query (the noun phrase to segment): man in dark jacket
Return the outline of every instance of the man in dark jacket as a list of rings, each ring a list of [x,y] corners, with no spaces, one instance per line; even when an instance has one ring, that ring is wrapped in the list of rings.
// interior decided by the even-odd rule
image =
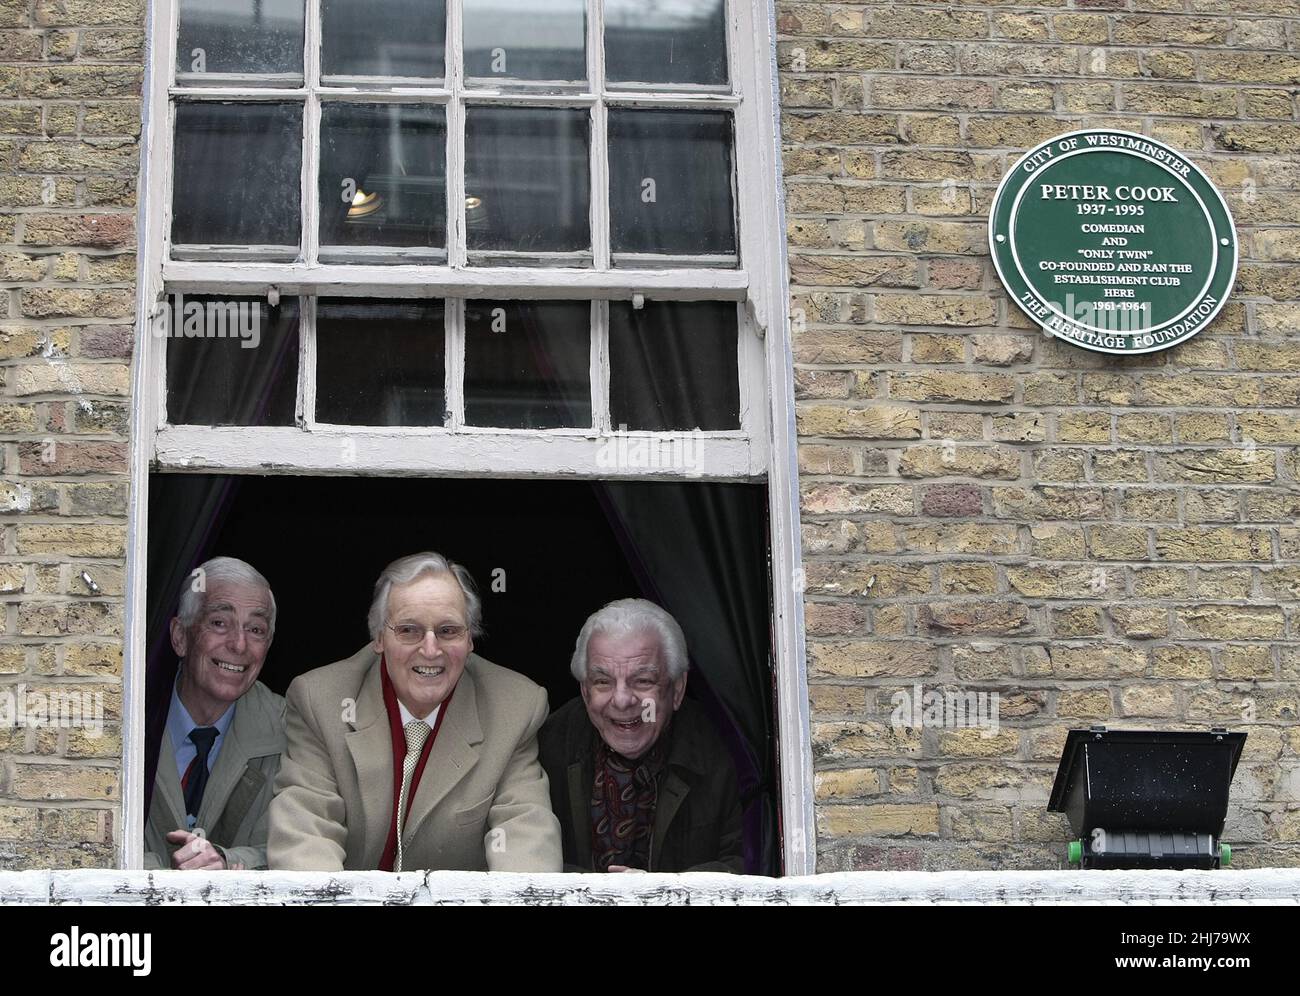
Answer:
[[[737,780],[728,755],[699,706],[684,700],[688,661],[682,629],[668,612],[646,600],[626,599],[610,603],[588,619],[579,635],[571,665],[582,695],[557,710],[539,733],[539,755],[549,779],[552,807],[561,824],[565,867],[571,871],[743,871],[741,816]]]

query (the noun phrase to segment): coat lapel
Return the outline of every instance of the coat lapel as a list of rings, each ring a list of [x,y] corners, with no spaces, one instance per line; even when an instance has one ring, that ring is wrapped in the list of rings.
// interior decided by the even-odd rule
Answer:
[[[356,702],[356,720],[345,738],[354,763],[361,802],[365,848],[361,868],[376,868],[387,840],[392,814],[393,753],[387,713],[383,703],[380,668],[383,664],[376,654],[373,666],[367,672]]]
[[[477,747],[484,739],[479,719],[476,686],[471,670],[467,665],[458,682],[433,745],[404,826],[404,841],[412,840],[422,824],[455,786],[469,773],[479,757]]]
[[[164,730],[157,769],[154,795],[151,808],[162,807],[160,831],[164,834],[176,829],[185,829],[186,825],[184,800],[171,739],[168,732]]]
[[[245,774],[249,760],[281,752],[282,748],[273,731],[265,725],[265,715],[250,701],[251,691],[235,704],[235,712],[210,775],[200,807],[198,824],[211,835],[223,818],[234,827],[242,822],[243,814],[225,814],[232,794]]]
[[[593,857],[591,844],[592,834],[590,811],[590,798],[592,793],[594,776],[594,767],[588,772],[582,758],[571,762],[567,769],[568,792],[574,851],[580,865],[589,869],[593,867]]]
[[[689,791],[688,785],[676,772],[669,768],[660,790],[655,811],[649,872],[660,869],[662,852],[668,830],[681,805]]]

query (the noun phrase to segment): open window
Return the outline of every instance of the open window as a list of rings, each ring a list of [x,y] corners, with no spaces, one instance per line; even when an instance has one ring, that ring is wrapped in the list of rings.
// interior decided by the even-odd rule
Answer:
[[[782,306],[768,52],[770,29],[746,4],[688,0],[649,7],[634,0],[265,0],[168,0],[156,6],[136,430],[132,621],[128,637],[136,735],[128,749],[126,806],[144,809],[174,665],[163,631],[190,570],[211,555],[241,556],[268,576],[282,608],[264,679],[280,692],[296,674],[350,655],[364,643],[369,590],[382,566],[400,555],[433,548],[469,566],[484,597],[483,655],[544,685],[555,708],[578,692],[566,667],[581,621],[609,599],[639,595],[663,604],[684,626],[693,662],[688,692],[702,702],[732,754],[746,798],[749,871],[807,871],[806,711],[795,587],[797,532],[790,474],[788,351],[764,337]]]

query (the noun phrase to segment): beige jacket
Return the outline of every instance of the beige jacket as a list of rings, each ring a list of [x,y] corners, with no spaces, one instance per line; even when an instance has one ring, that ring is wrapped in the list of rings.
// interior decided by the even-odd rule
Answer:
[[[551,812],[548,783],[537,757],[537,733],[548,713],[546,692],[525,677],[471,654],[449,705],[410,808],[404,831],[404,870],[429,869],[560,871],[562,863],[559,823]],[[389,723],[382,696],[379,656],[368,646],[350,658],[297,677],[288,690],[288,748],[278,776],[271,810],[268,855],[271,869],[304,870],[377,869],[387,839],[393,806],[393,758]]]
[[[285,700],[257,681],[237,702],[234,716],[211,771],[195,825],[222,851],[228,863],[241,862],[248,869],[267,868],[268,815],[275,780],[285,746]],[[170,741],[164,729],[145,834],[145,869],[170,869],[175,846],[166,840],[166,833],[186,827],[184,799]]]

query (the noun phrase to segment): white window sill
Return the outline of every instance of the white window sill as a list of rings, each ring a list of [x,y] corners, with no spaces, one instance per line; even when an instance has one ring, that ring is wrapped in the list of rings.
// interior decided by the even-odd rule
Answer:
[[[626,875],[441,872],[382,873],[246,872],[197,873],[94,870],[0,872],[0,905],[92,904],[137,905],[598,905],[819,905],[842,904],[950,905],[990,903],[1012,905],[1116,904],[1120,905],[1271,904],[1300,905],[1300,868],[1232,871],[1084,871],[860,872],[777,879],[711,873]]]

